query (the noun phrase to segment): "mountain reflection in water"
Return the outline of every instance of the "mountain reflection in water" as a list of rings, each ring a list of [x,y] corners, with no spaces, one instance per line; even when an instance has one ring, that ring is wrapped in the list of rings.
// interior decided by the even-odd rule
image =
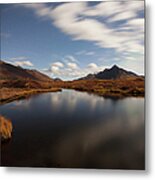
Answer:
[[[33,166],[52,167],[85,168],[140,169],[144,169],[145,159],[145,150],[144,107],[144,98],[128,98],[116,100],[112,99],[108,99],[83,92],[80,92],[72,90],[64,90],[61,92],[41,94],[33,96],[29,99],[17,101],[4,105],[0,107],[1,114],[11,119],[13,123],[14,129],[12,140],[2,146],[1,156],[2,158],[2,165],[7,166]]]

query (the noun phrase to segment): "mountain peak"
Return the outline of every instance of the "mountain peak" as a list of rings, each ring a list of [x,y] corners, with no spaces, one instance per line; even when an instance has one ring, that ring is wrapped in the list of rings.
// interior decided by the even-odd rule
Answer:
[[[105,71],[99,72],[100,73],[96,74],[96,78],[101,79],[119,79],[132,77],[136,77],[138,76],[134,73],[118,67],[117,65],[113,65],[112,68],[108,69],[103,70]]]
[[[113,65],[111,69],[120,69],[117,65]]]
[[[111,68],[107,69],[104,70],[96,74],[92,74],[85,76],[87,77],[81,78],[84,79],[108,79],[106,80],[111,79],[123,79],[133,77],[137,77],[139,76],[134,73],[126,70],[117,66],[118,65],[113,65]]]

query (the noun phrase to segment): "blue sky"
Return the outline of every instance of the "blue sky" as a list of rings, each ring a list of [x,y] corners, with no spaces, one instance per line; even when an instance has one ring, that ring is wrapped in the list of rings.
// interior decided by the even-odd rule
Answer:
[[[90,2],[56,3],[39,4],[35,3],[31,4],[19,4],[1,5],[1,29],[0,33],[1,37],[1,59],[11,63],[15,65],[19,65],[25,68],[37,69],[47,74],[52,77],[59,77],[63,79],[74,79],[85,75],[89,73],[95,73],[113,65],[116,64],[122,67],[133,71],[139,74],[144,74],[144,1],[116,2],[106,2]]]

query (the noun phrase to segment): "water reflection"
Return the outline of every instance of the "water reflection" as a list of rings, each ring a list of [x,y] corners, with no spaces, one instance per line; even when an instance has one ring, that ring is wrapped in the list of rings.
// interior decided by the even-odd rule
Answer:
[[[29,98],[25,99],[24,101],[22,100],[17,100],[13,102],[11,106],[13,107],[11,108],[19,108],[28,107],[30,105],[31,99]]]
[[[62,108],[63,103],[61,102],[65,102],[67,110],[70,112],[74,112],[79,102],[82,103],[89,105],[89,107],[91,110],[92,111],[96,109],[96,106],[101,107],[99,106],[104,104],[104,98],[101,98],[97,96],[95,98],[93,94],[87,95],[89,94],[85,92],[81,93],[77,92],[73,90],[72,91],[64,90],[63,89],[63,93],[60,92],[56,93],[55,93],[54,97],[53,94],[50,94],[51,98],[51,105],[52,109],[56,110],[60,110],[58,109]],[[106,105],[106,106],[111,102],[107,100]]]
[[[144,169],[144,98],[128,98],[121,100],[105,99],[101,97],[71,90],[63,90],[63,92],[41,94],[41,95],[34,96],[27,100],[23,100],[7,104],[0,107],[1,113],[9,118],[13,120],[14,130],[13,139],[7,144],[3,145],[2,150],[2,164],[8,166],[28,166],[63,167],[94,168],[106,168],[139,169]],[[11,107],[17,107],[14,109]]]

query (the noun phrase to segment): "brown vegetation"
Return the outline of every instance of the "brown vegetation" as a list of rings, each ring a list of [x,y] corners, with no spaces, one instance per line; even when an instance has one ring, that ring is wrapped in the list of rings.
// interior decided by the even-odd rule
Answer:
[[[85,91],[96,94],[101,96],[108,97],[115,97],[119,98],[128,97],[144,97],[145,91],[144,82],[144,78],[143,78],[137,77],[139,78],[131,78],[115,80],[81,80],[66,82],[61,83],[61,86],[60,84],[58,85],[64,88],[73,89],[81,91]]]
[[[36,80],[28,79],[30,78],[24,79],[20,79],[16,78],[18,79],[10,80],[12,79],[0,80],[0,87],[13,88],[21,88],[34,89],[32,88],[37,89],[48,89],[53,87],[53,85],[54,81],[44,81],[46,82]]]
[[[32,81],[13,80],[15,81],[0,81],[0,84],[2,88],[0,90],[0,105],[1,103],[5,103],[18,99],[25,98],[33,94],[41,93],[46,92],[52,92],[61,91],[61,88],[72,89],[74,89],[80,91],[84,91],[96,94],[105,97],[114,97],[118,98],[129,97],[144,97],[145,92],[144,83],[144,78],[143,78],[137,77],[139,78],[133,78],[114,80],[80,80],[70,81],[64,82],[66,81],[50,82],[52,83],[46,82]]]
[[[0,132],[1,142],[3,142],[11,138],[12,134],[12,131],[13,127],[11,121],[0,115]]]
[[[111,68],[100,72],[96,74],[90,74],[87,76],[78,80],[70,81],[63,81],[57,78],[53,79],[35,70],[29,70],[14,66],[10,64],[0,61],[0,69],[1,67],[0,76],[0,103],[5,102],[9,102],[16,99],[25,98],[29,95],[44,92],[51,92],[60,91],[62,88],[73,89],[81,91],[85,91],[106,97],[116,97],[118,98],[134,96],[137,97],[144,97],[145,92],[144,81],[144,77],[136,75],[133,72],[127,71],[115,65]]]

